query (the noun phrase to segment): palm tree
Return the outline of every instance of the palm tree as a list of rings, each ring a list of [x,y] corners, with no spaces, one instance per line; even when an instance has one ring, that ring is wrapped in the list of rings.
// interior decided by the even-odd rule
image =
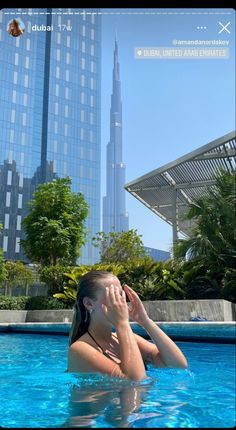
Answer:
[[[216,178],[216,183],[214,187],[209,190],[208,194],[197,199],[192,203],[186,217],[188,219],[194,220],[195,223],[187,239],[178,241],[175,247],[175,254],[177,258],[184,258],[188,252],[190,260],[188,264],[195,266],[204,266],[211,277],[216,273],[219,280],[219,274],[222,281],[226,273],[231,273],[235,278],[236,256],[236,213],[235,209],[236,197],[236,172],[230,173],[221,170]]]

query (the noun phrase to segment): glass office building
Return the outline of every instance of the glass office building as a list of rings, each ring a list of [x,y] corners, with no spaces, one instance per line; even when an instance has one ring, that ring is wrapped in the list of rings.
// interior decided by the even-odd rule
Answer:
[[[154,260],[158,262],[159,261],[165,261],[170,259],[171,257],[170,252],[161,250],[154,248],[144,246],[144,247],[146,254],[153,258]]]
[[[69,176],[72,180],[72,191],[83,193],[89,206],[89,213],[86,223],[88,234],[88,241],[81,251],[80,263],[91,264],[98,259],[98,251],[89,243],[89,238],[100,230],[100,164],[101,150],[100,127],[101,49],[101,16],[96,13],[97,9],[12,9],[0,10],[0,62],[1,66],[0,75],[0,222],[3,226],[0,241],[6,259],[26,260],[19,242],[23,235],[21,225],[23,217],[27,214],[27,203],[38,184],[49,181],[56,177]],[[17,19],[24,31],[20,37],[12,37],[7,30],[13,18]]]

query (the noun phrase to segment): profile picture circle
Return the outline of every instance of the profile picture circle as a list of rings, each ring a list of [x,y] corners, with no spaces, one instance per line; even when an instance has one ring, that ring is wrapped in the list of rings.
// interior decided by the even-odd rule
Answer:
[[[16,37],[20,36],[24,33],[25,29],[25,26],[23,22],[20,18],[13,18],[7,25],[7,30],[8,34],[14,37]]]

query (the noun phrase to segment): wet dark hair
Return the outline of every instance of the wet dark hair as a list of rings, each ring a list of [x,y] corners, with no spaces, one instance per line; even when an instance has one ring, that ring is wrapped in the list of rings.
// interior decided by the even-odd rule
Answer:
[[[92,270],[80,278],[78,285],[73,317],[72,324],[69,337],[69,346],[81,337],[88,329],[90,321],[90,315],[88,311],[83,304],[83,299],[88,296],[91,299],[96,299],[96,295],[99,290],[104,284],[105,280],[111,277],[116,277],[111,272],[99,270]]]

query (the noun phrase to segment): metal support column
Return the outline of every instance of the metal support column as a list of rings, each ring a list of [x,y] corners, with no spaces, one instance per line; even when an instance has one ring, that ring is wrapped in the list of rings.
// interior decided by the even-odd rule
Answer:
[[[178,190],[175,188],[173,188],[173,192],[172,209],[172,231],[173,249],[173,255],[174,253],[174,246],[178,239],[177,224],[178,226],[177,213],[177,196]]]

